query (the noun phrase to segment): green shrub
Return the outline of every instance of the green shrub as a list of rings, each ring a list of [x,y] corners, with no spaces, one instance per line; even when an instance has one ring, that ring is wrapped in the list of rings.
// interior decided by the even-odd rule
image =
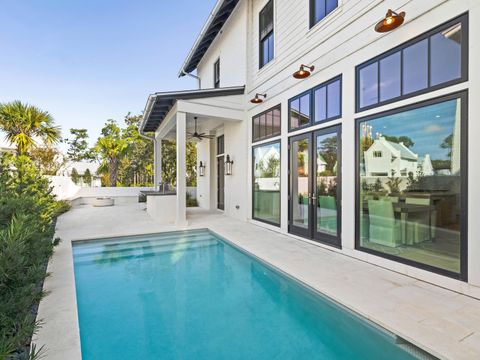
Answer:
[[[56,202],[49,186],[48,180],[42,177],[35,166],[28,157],[24,156],[15,157],[10,155],[4,155],[0,160],[0,359],[26,359],[30,358],[28,345],[32,334],[37,327],[35,310],[38,303],[43,296],[42,284],[46,274],[46,264],[53,251],[54,218],[62,211],[67,210],[67,204]]]
[[[186,206],[189,207],[196,207],[198,206],[198,202],[196,198],[192,197],[188,192],[186,195]]]

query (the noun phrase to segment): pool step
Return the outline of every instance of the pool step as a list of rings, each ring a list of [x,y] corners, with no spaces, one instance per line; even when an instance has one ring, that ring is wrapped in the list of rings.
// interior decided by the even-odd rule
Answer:
[[[148,239],[143,238],[130,241],[124,241],[118,242],[114,240],[97,242],[74,245],[73,252],[75,257],[84,255],[85,254],[90,254],[107,251],[110,249],[113,251],[118,251],[124,249],[130,249],[136,247],[141,247],[147,245],[151,245],[162,244],[166,245],[171,244],[176,244],[182,242],[201,241],[213,238],[209,233],[199,233],[186,236],[182,235],[174,235],[166,237],[152,237]]]
[[[75,265],[97,263],[95,264],[106,263],[112,263],[122,259],[141,258],[158,255],[158,254],[179,253],[186,251],[207,247],[217,246],[219,244],[218,240],[210,238],[209,240],[198,240],[186,242],[179,242],[167,244],[160,244],[144,246],[139,246],[128,249],[122,249],[120,252],[112,250],[102,251],[86,255],[80,256],[75,255],[74,260]]]

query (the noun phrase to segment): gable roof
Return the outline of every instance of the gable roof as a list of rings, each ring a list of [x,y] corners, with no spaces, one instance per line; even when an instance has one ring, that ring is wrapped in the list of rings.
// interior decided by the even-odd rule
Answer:
[[[400,154],[401,158],[409,160],[418,160],[418,156],[414,153],[402,143],[397,143],[389,141],[385,141],[397,151],[401,153]]]
[[[225,23],[228,19],[240,0],[217,0],[215,6],[195,42],[180,70],[178,76],[181,77],[188,73],[190,73],[197,68],[199,63],[222,28]]]

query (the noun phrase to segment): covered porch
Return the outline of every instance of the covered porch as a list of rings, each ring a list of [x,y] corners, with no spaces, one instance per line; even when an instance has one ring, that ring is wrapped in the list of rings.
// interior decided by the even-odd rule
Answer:
[[[225,136],[225,132],[229,132],[230,145],[240,139],[241,143],[234,152],[229,154],[232,162],[241,149],[246,149],[246,126],[244,120],[245,116],[243,108],[244,98],[244,86],[224,88],[195,90],[153,94],[149,97],[140,130],[143,133],[154,133],[155,165],[155,176],[156,192],[147,194],[147,212],[157,221],[163,224],[174,224],[182,226],[187,224],[186,208],[187,180],[186,146],[188,141],[196,142],[197,154],[197,170],[201,161],[203,169],[201,174],[197,173],[197,200],[200,208],[207,210],[212,210],[217,208],[216,204],[224,191],[225,183],[223,169],[220,165],[221,156],[227,154],[223,146],[221,154],[217,148],[218,139]],[[162,176],[162,144],[163,140],[173,140],[176,144],[176,184],[166,184]]]

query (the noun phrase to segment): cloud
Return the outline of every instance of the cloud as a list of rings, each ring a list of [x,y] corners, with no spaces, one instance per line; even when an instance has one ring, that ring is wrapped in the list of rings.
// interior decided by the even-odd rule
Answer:
[[[439,125],[435,124],[429,124],[431,125],[427,125],[424,129],[425,132],[429,134],[441,132],[443,129],[443,127]]]

